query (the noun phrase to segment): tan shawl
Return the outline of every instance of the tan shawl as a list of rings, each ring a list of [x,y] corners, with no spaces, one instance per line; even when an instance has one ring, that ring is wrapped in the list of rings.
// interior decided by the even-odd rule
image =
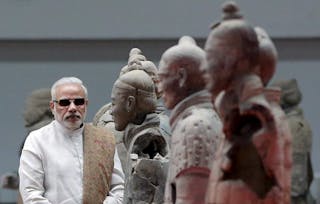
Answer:
[[[84,131],[84,164],[83,175],[83,204],[102,204],[108,194],[110,188],[111,176],[113,171],[114,163],[115,143],[115,139],[112,133],[104,128],[96,127],[89,124],[85,124]]]

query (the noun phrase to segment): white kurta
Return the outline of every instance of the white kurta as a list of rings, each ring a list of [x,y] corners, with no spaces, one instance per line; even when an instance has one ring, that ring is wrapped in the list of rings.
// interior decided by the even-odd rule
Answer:
[[[35,203],[40,204],[50,203],[57,204],[82,204],[83,176],[83,127],[75,131],[71,131],[65,128],[57,121],[54,121],[49,124],[37,130],[30,133],[26,140],[21,154],[19,170],[20,182],[20,191],[25,204]],[[124,190],[124,176],[119,158],[116,150],[114,156],[114,167],[112,175],[110,190],[103,204],[121,204]]]

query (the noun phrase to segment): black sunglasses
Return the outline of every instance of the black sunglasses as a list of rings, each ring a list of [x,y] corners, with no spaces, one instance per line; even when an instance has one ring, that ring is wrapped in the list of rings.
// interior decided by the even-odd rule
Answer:
[[[74,99],[66,99],[54,100],[52,101],[60,105],[61,106],[65,107],[70,105],[72,101],[76,106],[80,106],[85,104],[85,99],[83,98],[78,98]]]

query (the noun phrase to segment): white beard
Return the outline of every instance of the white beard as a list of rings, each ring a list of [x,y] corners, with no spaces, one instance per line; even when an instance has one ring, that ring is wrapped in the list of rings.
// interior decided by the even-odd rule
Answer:
[[[70,130],[75,130],[80,128],[84,121],[86,117],[86,111],[84,112],[83,117],[78,119],[78,120],[74,122],[70,122],[56,113],[55,109],[53,112],[53,114],[55,118],[55,120],[57,120],[61,125]]]

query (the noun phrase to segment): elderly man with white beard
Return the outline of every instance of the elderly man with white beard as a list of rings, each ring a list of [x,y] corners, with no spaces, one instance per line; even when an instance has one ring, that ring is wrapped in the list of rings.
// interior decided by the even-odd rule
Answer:
[[[95,127],[89,124],[84,124],[88,103],[88,98],[87,89],[83,84],[81,80],[75,77],[64,77],[54,83],[51,89],[51,95],[50,108],[54,116],[55,120],[49,124],[41,128],[30,133],[25,143],[20,160],[19,172],[20,180],[20,190],[24,204],[35,203],[63,203],[67,204],[80,203],[91,203],[118,204],[122,203],[124,188],[124,176],[121,165],[115,146],[115,140],[112,133],[102,128]]]

